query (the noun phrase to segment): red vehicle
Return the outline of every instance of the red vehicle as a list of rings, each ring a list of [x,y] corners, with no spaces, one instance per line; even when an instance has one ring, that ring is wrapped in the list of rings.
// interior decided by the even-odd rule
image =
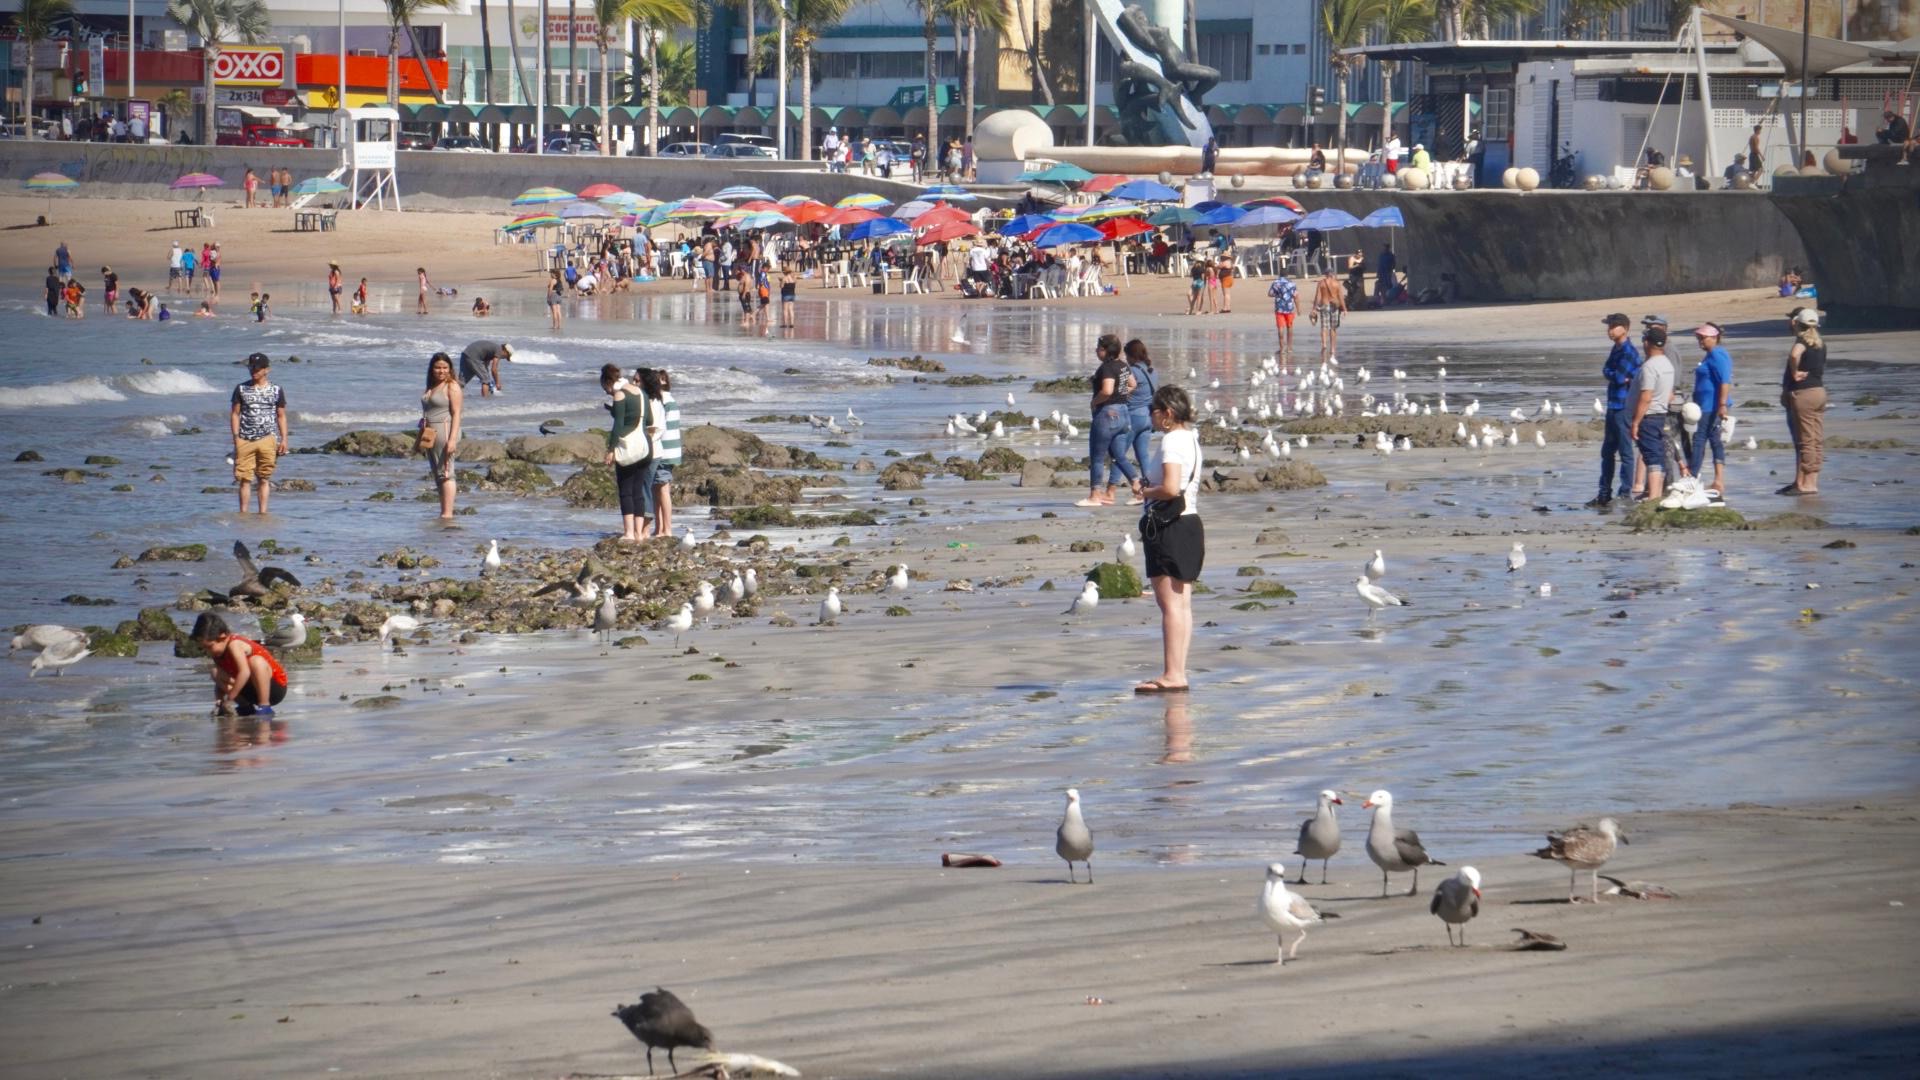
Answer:
[[[251,146],[308,147],[308,143],[280,128],[265,124],[249,124],[238,130],[225,129],[219,132],[216,141],[217,145]]]

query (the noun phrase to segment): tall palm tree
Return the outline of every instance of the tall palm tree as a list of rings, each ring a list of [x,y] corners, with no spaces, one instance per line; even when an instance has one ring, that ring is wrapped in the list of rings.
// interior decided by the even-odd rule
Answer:
[[[72,0],[22,0],[21,7],[14,17],[17,39],[26,49],[25,84],[23,92],[25,129],[25,139],[34,139],[33,93],[36,73],[34,55],[37,45],[52,35],[56,23],[73,12]]]
[[[1038,14],[1038,0],[1011,0],[1014,9],[1013,21],[1021,31],[1022,43],[1020,50],[1024,57],[1034,84],[1035,92],[1040,94],[1044,103],[1050,107],[1055,104],[1053,92],[1045,71],[1039,47]]]
[[[168,0],[167,16],[202,41],[202,75],[204,95],[201,138],[210,146],[216,138],[214,75],[215,61],[224,44],[236,42],[246,44],[255,43],[271,29],[271,20],[263,0]]]
[[[651,31],[671,26],[691,26],[695,17],[694,7],[690,0],[592,0],[596,31],[594,43],[599,52],[600,128],[603,153],[611,156],[614,152],[610,125],[608,56],[617,28],[629,20],[644,24]],[[652,124],[646,137],[651,137]]]
[[[800,137],[802,160],[811,160],[814,152],[811,111],[813,79],[811,61],[817,41],[824,32],[841,22],[854,0],[784,0],[782,7],[789,24],[791,49],[798,59],[802,115]]]
[[[1435,15],[1433,0],[1381,0],[1378,20],[1375,25],[1381,44],[1393,44],[1423,41],[1429,37]],[[1381,61],[1384,110],[1382,145],[1393,136],[1393,77],[1398,63],[1390,60]]]
[[[1320,9],[1321,30],[1329,47],[1329,63],[1336,86],[1337,116],[1337,154],[1336,177],[1344,172],[1346,161],[1347,102],[1351,74],[1359,64],[1359,58],[1346,55],[1344,51],[1364,44],[1369,31],[1380,19],[1386,0],[1321,0]]]
[[[1456,17],[1458,37],[1492,40],[1494,23],[1514,18],[1526,18],[1538,13],[1546,0],[1458,0]]]
[[[947,0],[913,0],[923,16],[925,105],[927,112],[926,154],[931,157],[938,149],[939,111],[937,88],[937,31],[936,18],[946,7]]]
[[[493,99],[492,91],[494,72],[490,26],[490,17],[487,0],[479,0],[478,7],[481,23],[481,33],[483,41],[483,77],[485,81],[485,89],[481,96],[482,102],[491,103]]]
[[[533,102],[533,94],[530,89],[518,44],[518,21],[513,0],[506,0],[508,19],[508,35],[511,60],[519,83],[521,97],[529,103]],[[509,103],[513,103],[513,94],[509,93]],[[544,27],[540,36],[544,39]]]
[[[1583,37],[1595,22],[1606,20],[1614,13],[1634,6],[1639,0],[1568,0],[1562,12],[1562,28],[1565,38]]]
[[[388,99],[391,106],[398,107],[400,79],[397,55],[398,43],[403,32],[407,36],[411,50],[427,80],[435,103],[444,103],[443,95],[421,50],[413,28],[413,18],[419,12],[432,9],[450,9],[456,6],[456,0],[384,0],[389,20],[390,31],[389,52]]]
[[[946,0],[946,9],[954,24],[957,44],[962,26],[965,31],[963,71],[963,109],[965,138],[970,141],[973,136],[975,122],[977,77],[977,45],[978,31],[985,29],[1000,35],[1006,34],[1013,22],[1006,0]]]

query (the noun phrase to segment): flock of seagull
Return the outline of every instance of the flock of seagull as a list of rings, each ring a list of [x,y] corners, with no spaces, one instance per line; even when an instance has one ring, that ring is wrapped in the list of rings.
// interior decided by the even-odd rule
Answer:
[[[1406,896],[1417,896],[1419,867],[1447,865],[1429,855],[1415,830],[1397,828],[1393,819],[1394,798],[1388,790],[1375,790],[1361,806],[1374,811],[1364,850],[1382,874],[1382,898],[1389,896],[1391,874],[1412,872],[1412,882]],[[1562,863],[1570,869],[1569,903],[1582,902],[1576,891],[1578,871],[1587,870],[1593,875],[1589,901],[1598,903],[1598,871],[1628,838],[1612,818],[1602,818],[1597,825],[1585,825],[1547,834],[1547,845],[1533,853],[1536,857]],[[1256,906],[1256,914],[1277,936],[1277,965],[1294,958],[1309,926],[1320,925],[1325,917],[1305,897],[1288,889],[1287,873],[1283,862],[1269,863]],[[1446,928],[1449,945],[1465,946],[1466,925],[1479,914],[1483,877],[1475,867],[1465,866],[1436,886],[1428,909]],[[1301,824],[1294,854],[1303,857],[1297,885],[1307,884],[1307,866],[1314,860],[1322,861],[1321,885],[1327,884],[1327,863],[1341,850],[1342,836],[1334,807],[1345,803],[1335,790],[1320,791],[1314,815]],[[1096,848],[1078,789],[1068,788],[1064,813],[1056,832],[1055,853],[1067,863],[1070,883],[1078,884],[1076,864],[1085,865],[1090,886],[1093,882],[1091,859]]]

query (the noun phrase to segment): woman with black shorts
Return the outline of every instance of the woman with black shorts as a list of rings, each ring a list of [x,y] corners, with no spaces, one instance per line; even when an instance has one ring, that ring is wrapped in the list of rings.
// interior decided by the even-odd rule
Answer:
[[[1193,428],[1193,406],[1188,393],[1176,386],[1162,386],[1153,395],[1149,411],[1154,429],[1161,433],[1159,478],[1146,485],[1142,493],[1148,502],[1139,526],[1145,545],[1145,570],[1162,616],[1163,644],[1163,670],[1160,675],[1134,687],[1139,694],[1182,692],[1189,690],[1186,663],[1192,636],[1191,587],[1200,575],[1204,558],[1204,533],[1197,507],[1198,479],[1203,464],[1198,434]]]

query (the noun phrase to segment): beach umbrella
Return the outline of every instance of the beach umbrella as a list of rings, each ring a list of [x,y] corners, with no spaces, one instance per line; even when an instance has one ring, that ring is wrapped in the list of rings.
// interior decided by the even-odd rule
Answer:
[[[293,192],[298,195],[325,195],[342,193],[349,190],[347,186],[329,177],[321,176],[304,179],[294,185]]]
[[[1114,188],[1110,193],[1113,198],[1136,201],[1170,202],[1179,199],[1179,193],[1176,189],[1153,180],[1141,179],[1130,181]]]
[[[1078,243],[1096,243],[1105,242],[1107,238],[1095,227],[1074,222],[1057,223],[1041,232],[1035,241],[1035,245],[1040,248],[1049,248]]]
[[[1116,187],[1128,182],[1129,178],[1121,174],[1102,174],[1095,176],[1081,185],[1080,191],[1099,194],[1109,192]]]
[[[898,234],[911,232],[911,225],[894,219],[876,216],[874,218],[855,224],[842,233],[844,239],[851,241],[882,238]]]
[[[820,201],[809,196],[801,195],[790,195],[781,198],[777,201],[783,206],[792,207],[807,204],[819,204]]]
[[[909,202],[897,207],[891,216],[897,219],[910,221],[934,209],[936,203],[921,199]]]
[[[770,199],[756,199],[736,204],[736,209],[754,212],[761,212],[766,211],[784,213],[786,208],[781,204]]]
[[[717,217],[730,212],[733,208],[725,203],[714,200],[691,198],[669,205],[668,216],[670,220],[686,220]]]
[[[1145,217],[1147,213],[1146,208],[1134,203],[1115,200],[1108,200],[1087,208],[1070,219],[1086,223],[1093,223],[1114,218],[1134,216]]]
[[[872,210],[888,206],[894,205],[892,201],[871,193],[859,193],[843,198],[834,204],[836,208],[843,209],[854,208]]]
[[[1193,223],[1202,226],[1232,226],[1242,218],[1246,216],[1247,212],[1237,207],[1226,205],[1222,206],[1204,213]]]
[[[1169,206],[1157,211],[1147,218],[1149,224],[1157,226],[1166,226],[1190,224],[1197,222],[1203,215],[1200,211],[1189,207]]]
[[[612,195],[602,197],[598,200],[600,204],[616,210],[632,213],[638,213],[662,205],[661,201],[652,199],[635,193],[622,191]]]
[[[218,177],[207,173],[189,173],[178,178],[169,184],[169,188],[173,190],[195,189],[200,200],[204,200],[204,192],[207,188],[224,186],[224,181]]]
[[[1383,227],[1390,228],[1405,227],[1405,222],[1401,211],[1398,207],[1388,206],[1375,210],[1360,221],[1360,226],[1379,228]]]
[[[664,203],[637,213],[638,222],[642,227],[653,228],[667,224],[671,219],[670,214],[675,203]]]
[[[582,199],[606,199],[613,196],[627,194],[623,189],[616,185],[608,183],[597,183],[582,189],[577,196]]]
[[[1328,231],[1360,226],[1360,220],[1344,210],[1333,208],[1322,208],[1306,215],[1295,226],[1303,230]]]
[[[1085,169],[1070,163],[1057,163],[1039,172],[1024,174],[1016,179],[1021,182],[1077,183],[1092,179],[1095,175]]]
[[[559,227],[562,223],[559,216],[549,211],[542,210],[530,212],[517,217],[504,228],[511,233],[546,227]]]
[[[934,196],[955,201],[971,201],[979,197],[961,186],[952,184],[934,184],[923,189],[923,196]]]
[[[1138,218],[1113,218],[1102,221],[1094,226],[1107,240],[1116,241],[1137,235],[1154,231],[1153,227]]]
[[[772,195],[758,188],[748,185],[735,185],[723,189],[712,196],[713,201],[738,201],[751,200],[772,201]]]
[[[838,212],[825,204],[817,202],[806,202],[784,207],[784,213],[797,224],[808,224],[819,221]]]
[[[1233,228],[1255,228],[1265,226],[1275,226],[1291,224],[1299,220],[1301,216],[1298,212],[1276,205],[1265,205],[1248,210],[1239,220],[1233,223]]]
[[[870,209],[854,207],[836,209],[818,220],[830,226],[847,226],[860,224],[880,218],[880,214]]]
[[[749,213],[743,218],[736,222],[736,227],[745,230],[761,230],[794,227],[794,221],[783,213],[775,211],[755,211]]]
[[[1056,220],[1049,215],[1019,215],[997,229],[1000,236],[1022,236],[1040,229],[1046,228],[1056,223]]]
[[[543,205],[574,200],[576,195],[561,189],[550,187],[534,187],[526,190],[512,200],[510,205],[517,206]]]
[[[948,241],[978,235],[980,230],[969,221],[962,219],[941,222],[921,233],[917,239],[917,243],[924,245]]]
[[[23,182],[23,186],[28,192],[48,195],[47,216],[51,221],[51,201],[54,194],[70,193],[78,187],[77,181],[59,172],[44,172],[33,175]]]
[[[1244,204],[1244,208],[1251,210],[1257,207],[1271,205],[1282,207],[1302,214],[1306,213],[1305,207],[1292,197],[1281,195],[1263,197],[1249,200]]]
[[[615,216],[614,212],[592,202],[576,202],[564,206],[559,212],[559,217],[569,220],[587,218],[606,218]]]
[[[915,218],[913,224],[916,229],[924,229],[958,222],[971,223],[971,217],[965,210],[943,204]]]

